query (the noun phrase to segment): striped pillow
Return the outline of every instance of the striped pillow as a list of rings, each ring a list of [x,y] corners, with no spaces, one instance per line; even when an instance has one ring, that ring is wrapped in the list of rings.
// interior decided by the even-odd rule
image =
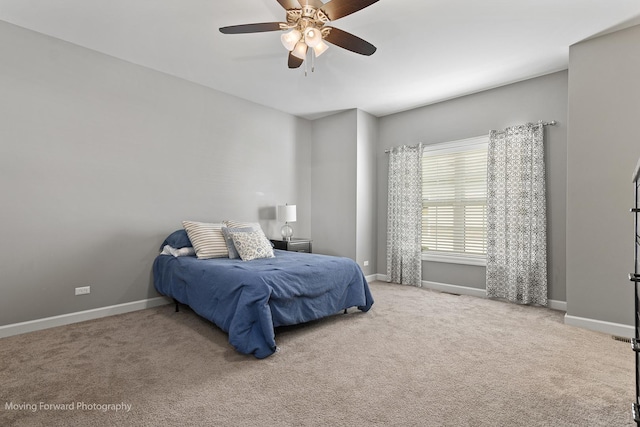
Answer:
[[[224,225],[221,223],[203,223],[191,221],[183,221],[182,224],[187,233],[189,239],[192,243],[198,259],[204,259],[228,257],[229,255],[225,240],[221,230]]]
[[[222,222],[229,228],[252,228],[256,230],[261,230],[261,227],[259,223],[255,222],[247,222],[231,220],[226,220]]]

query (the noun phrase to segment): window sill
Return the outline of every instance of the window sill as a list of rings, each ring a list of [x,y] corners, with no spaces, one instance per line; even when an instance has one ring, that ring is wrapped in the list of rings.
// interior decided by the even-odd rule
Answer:
[[[472,265],[477,266],[486,266],[486,257],[478,257],[459,255],[446,255],[427,253],[422,253],[422,261],[438,262],[460,264]]]

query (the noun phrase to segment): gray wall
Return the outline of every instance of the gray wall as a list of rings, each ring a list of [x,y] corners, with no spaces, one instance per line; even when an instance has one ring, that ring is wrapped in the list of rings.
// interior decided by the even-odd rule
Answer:
[[[312,212],[311,218],[313,237],[313,252],[352,258],[359,264],[366,276],[377,272],[376,265],[377,200],[376,177],[377,169],[376,158],[378,123],[378,118],[360,110],[350,110],[312,121],[312,128]]]
[[[547,186],[549,273],[549,299],[566,302],[565,284],[566,256],[565,246],[566,194],[566,148],[568,72],[563,71],[440,103],[384,117],[379,121],[378,176],[378,273],[386,274],[386,217],[388,156],[383,152],[387,148],[404,144],[413,145],[419,142],[430,144],[467,138],[488,134],[491,129],[500,129],[527,122],[557,120],[559,124],[553,127],[547,127],[545,131]],[[480,267],[454,264],[423,262],[423,280],[485,289],[485,267]]]
[[[345,256],[356,259],[356,227],[357,215],[356,207],[357,183],[356,177],[357,161],[357,110],[351,110],[312,121],[311,208],[311,228],[313,232],[313,251],[329,255]]]
[[[228,218],[259,221],[270,236],[280,233],[273,206],[286,202],[299,206],[294,235],[314,238],[314,251],[355,258],[366,274],[386,272],[387,148],[401,144],[432,143],[467,138],[528,121],[557,119],[560,125],[546,129],[548,201],[549,298],[568,302],[569,315],[626,324],[633,324],[632,287],[624,278],[632,266],[632,216],[627,212],[633,201],[630,175],[640,153],[637,131],[632,127],[640,114],[639,62],[640,28],[636,27],[577,44],[571,48],[570,72],[564,71],[378,119],[357,109],[310,122],[48,37],[0,22],[0,193],[3,197],[0,230],[6,242],[0,249],[0,326],[29,320],[155,297],[149,269],[162,239],[185,219],[216,221]],[[484,267],[424,262],[424,280],[484,289]],[[92,294],[75,298],[74,287],[91,285]]]
[[[181,227],[180,220],[218,221],[223,219],[260,220],[267,233],[279,229],[272,206],[286,202],[298,204],[297,235],[310,235],[311,225],[311,122],[304,120],[45,36],[0,21],[0,192],[2,199],[0,230],[4,242],[0,247],[0,325],[156,297],[151,281],[151,264],[165,235]],[[74,296],[74,287],[91,285],[91,295]]]
[[[633,216],[628,212],[634,201],[631,176],[640,155],[640,133],[637,128],[640,117],[640,25],[574,45],[570,48],[569,100],[567,230],[567,315],[630,325],[634,324],[633,287],[625,276],[633,270]]]
[[[377,195],[376,180],[377,168],[376,161],[378,126],[378,118],[358,109],[357,114],[357,184],[357,190],[356,209],[357,213],[356,224],[356,260],[361,267],[365,275],[377,273],[376,260],[377,206]]]

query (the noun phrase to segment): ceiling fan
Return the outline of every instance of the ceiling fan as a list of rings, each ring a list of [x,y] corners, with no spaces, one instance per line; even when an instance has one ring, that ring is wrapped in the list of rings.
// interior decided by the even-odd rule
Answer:
[[[273,22],[238,25],[223,27],[218,30],[225,34],[237,34],[276,31],[288,31],[281,36],[282,44],[289,50],[288,63],[288,68],[299,68],[304,61],[310,48],[313,56],[318,57],[329,48],[325,41],[356,53],[369,56],[376,52],[376,47],[361,38],[339,29],[327,25],[328,23],[361,10],[377,2],[379,0],[331,0],[324,4],[321,0],[276,0],[286,11],[286,22]]]

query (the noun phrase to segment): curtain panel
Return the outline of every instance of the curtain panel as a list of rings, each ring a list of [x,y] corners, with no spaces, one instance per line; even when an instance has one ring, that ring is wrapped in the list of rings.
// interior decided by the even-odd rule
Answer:
[[[488,153],[487,188],[487,245],[486,288],[488,297],[503,298],[516,303],[547,305],[546,201],[544,151],[543,139],[544,131],[543,123],[510,127],[503,131],[491,131]]]
[[[406,285],[421,286],[421,261],[422,203],[422,143],[415,146],[404,146],[393,148],[389,155],[387,234],[387,281]]]

